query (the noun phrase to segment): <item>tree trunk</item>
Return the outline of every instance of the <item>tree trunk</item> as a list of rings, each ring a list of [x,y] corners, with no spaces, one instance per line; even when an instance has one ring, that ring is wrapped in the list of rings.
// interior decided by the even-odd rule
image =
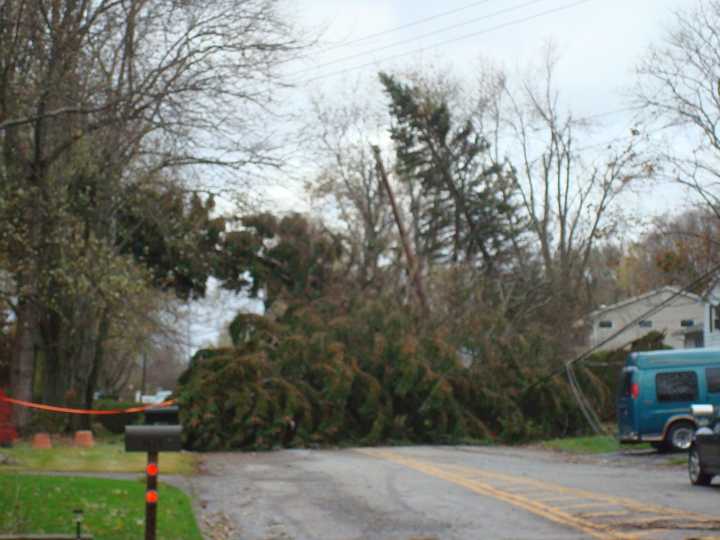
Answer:
[[[66,362],[65,337],[67,330],[64,326],[62,317],[53,311],[46,310],[45,322],[41,327],[41,333],[43,340],[43,398],[43,403],[54,405],[65,405],[69,378],[69,367]]]
[[[32,396],[35,356],[35,341],[34,337],[36,325],[35,311],[29,301],[20,299],[18,310],[16,338],[11,363],[11,389],[13,398],[28,401],[32,401]],[[13,409],[13,422],[20,433],[26,431],[31,419],[30,410],[16,405]]]
[[[103,313],[101,317],[95,343],[94,353],[90,371],[85,389],[84,400],[84,405],[86,409],[91,409],[94,401],[94,394],[97,388],[100,373],[102,369],[104,357],[104,345],[109,329],[109,321],[107,313]],[[80,423],[83,429],[91,429],[92,416],[85,415],[81,417]]]

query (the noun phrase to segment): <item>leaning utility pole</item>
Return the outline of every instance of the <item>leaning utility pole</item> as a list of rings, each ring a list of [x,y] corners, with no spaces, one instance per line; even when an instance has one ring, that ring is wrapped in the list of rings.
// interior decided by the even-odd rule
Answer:
[[[379,147],[372,144],[372,149],[376,163],[376,168],[382,184],[387,193],[392,209],[395,221],[400,235],[403,248],[407,261],[407,273],[413,283],[424,314],[429,314],[429,309],[428,304],[416,259],[411,247],[402,219],[397,206],[393,191],[390,185],[381,155]]]

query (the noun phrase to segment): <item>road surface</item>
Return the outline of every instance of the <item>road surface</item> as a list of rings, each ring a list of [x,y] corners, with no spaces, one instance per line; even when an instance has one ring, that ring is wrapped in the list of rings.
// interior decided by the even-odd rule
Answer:
[[[720,538],[720,488],[691,487],[684,467],[670,464],[648,453],[582,458],[532,449],[476,447],[400,447],[392,448],[331,450],[295,450],[266,453],[230,453],[208,454],[205,458],[205,473],[192,480],[204,523],[222,520],[224,532],[214,537],[236,540],[450,540],[501,539],[526,540],[603,539],[675,539]]]

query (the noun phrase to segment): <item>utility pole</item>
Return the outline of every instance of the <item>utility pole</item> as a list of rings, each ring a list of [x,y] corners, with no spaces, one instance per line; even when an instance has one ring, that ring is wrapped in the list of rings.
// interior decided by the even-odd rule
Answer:
[[[400,235],[403,248],[407,261],[407,274],[413,283],[423,311],[426,316],[429,312],[429,308],[416,258],[412,250],[404,224],[395,199],[394,193],[390,185],[381,155],[379,147],[373,144],[372,149],[375,158],[377,171],[382,184],[386,191],[391,205],[395,221]]]

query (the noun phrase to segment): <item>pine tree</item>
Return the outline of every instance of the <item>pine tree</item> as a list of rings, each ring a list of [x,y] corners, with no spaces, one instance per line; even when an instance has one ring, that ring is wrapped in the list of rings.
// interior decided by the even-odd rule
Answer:
[[[403,84],[390,75],[380,73],[380,79],[390,100],[390,112],[395,122],[390,133],[395,144],[400,178],[404,181],[418,185],[419,195],[413,209],[423,250],[420,254],[431,260],[469,263],[480,267],[488,273],[493,273],[502,263],[520,229],[520,222],[513,199],[516,191],[515,172],[508,163],[496,163],[489,155],[490,146],[486,138],[470,120],[459,121],[454,117],[447,101],[422,91],[419,87]]]

